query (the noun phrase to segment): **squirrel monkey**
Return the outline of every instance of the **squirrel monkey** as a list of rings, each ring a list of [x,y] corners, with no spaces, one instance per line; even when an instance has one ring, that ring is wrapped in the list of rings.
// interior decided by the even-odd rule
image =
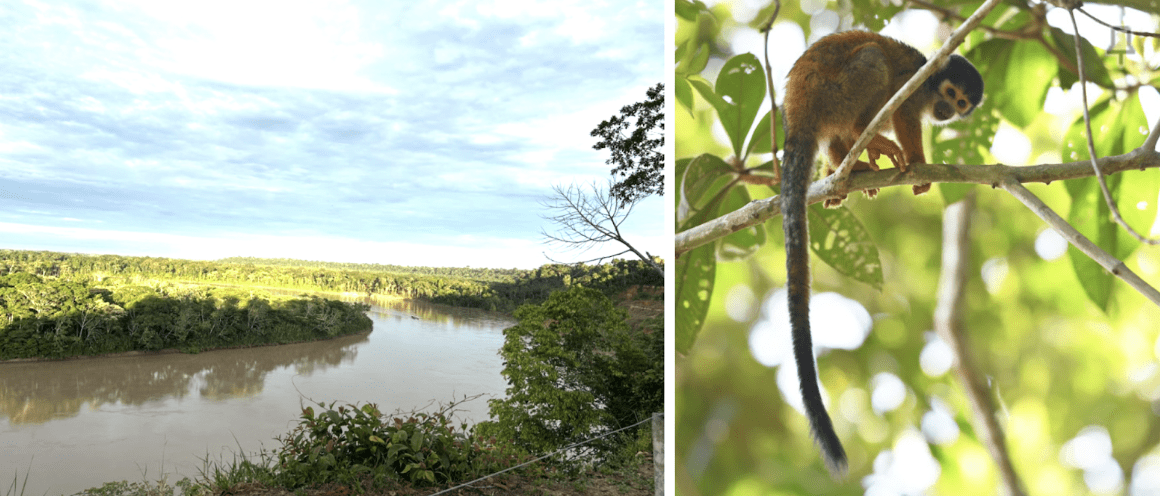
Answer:
[[[823,404],[819,388],[809,324],[810,283],[806,194],[813,175],[815,153],[824,147],[829,153],[831,175],[884,104],[928,61],[918,50],[897,40],[871,32],[847,31],[823,37],[806,50],[789,72],[783,107],[786,132],[781,197],[787,261],[787,287],[794,353],[805,411],[828,468],[836,474],[845,472],[847,462],[846,455]],[[899,145],[880,135],[875,136],[867,149],[870,162],[857,161],[854,170],[878,170],[875,160],[885,154],[902,173],[912,164],[925,163],[921,127],[923,117],[943,125],[968,114],[983,100],[983,80],[973,65],[962,56],[952,55],[940,69],[931,76],[898,108],[889,121]],[[915,195],[929,190],[930,184],[914,186]],[[870,197],[878,192],[866,191]]]

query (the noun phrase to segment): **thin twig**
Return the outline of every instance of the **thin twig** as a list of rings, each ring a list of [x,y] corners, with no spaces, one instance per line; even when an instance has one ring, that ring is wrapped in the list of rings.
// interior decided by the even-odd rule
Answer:
[[[948,8],[944,7],[922,0],[909,0],[909,3],[927,10],[937,12],[943,15],[943,19],[953,19],[961,22],[966,20],[967,18]],[[1029,39],[1036,38],[1036,34],[1027,31],[1019,32],[1002,30],[991,26],[983,25],[979,27],[996,38],[1012,40]]]
[[[764,34],[764,50],[765,70],[767,89],[771,104],[770,118],[771,152],[773,153],[772,164],[774,175],[772,181],[779,184],[781,175],[780,170],[780,165],[777,155],[777,136],[776,125],[777,107],[774,95],[774,88],[772,78],[772,68],[768,57],[769,37],[772,27],[773,22],[777,17],[781,8],[780,0],[775,0],[776,5],[775,10],[766,23],[762,25],[759,31]]]
[[[1152,151],[1156,151],[1157,144],[1160,139],[1160,119],[1158,119],[1155,127],[1151,131],[1141,148],[1144,150]]]
[[[1140,234],[1124,221],[1114,200],[1106,184],[1106,180],[1097,164],[1088,105],[1086,86],[1087,81],[1085,71],[1080,70],[1078,74],[1082,97],[1082,105],[1084,121],[1086,129],[1086,142],[1092,167],[1106,203],[1112,214],[1115,221],[1139,241],[1151,245],[1160,244],[1160,239],[1151,239]],[[1077,23],[1074,14],[1074,9],[1067,9],[1073,26],[1076,56],[1079,67],[1083,67],[1083,57]]]
[[[547,243],[560,245],[566,249],[583,253],[596,246],[609,242],[615,242],[624,246],[626,250],[615,254],[598,257],[578,263],[599,262],[631,251],[663,276],[664,270],[649,257],[639,251],[624,237],[619,228],[632,212],[636,202],[632,201],[626,202],[616,198],[609,187],[606,191],[593,183],[593,194],[590,198],[579,186],[571,185],[566,188],[559,185],[553,187],[555,195],[550,202],[544,202],[543,206],[558,213],[543,217],[559,226],[555,233],[540,231]]]
[[[1067,222],[1020,183],[1012,178],[1007,178],[998,185],[1012,194],[1046,222],[1062,236],[1078,249],[1087,255],[1107,270],[1127,283],[1155,304],[1160,306],[1160,293],[1133,272],[1122,262],[1096,245]]]
[[[1111,29],[1120,31],[1125,33],[1139,36],[1154,37],[1160,37],[1160,34],[1147,32],[1137,32],[1123,27],[1110,25],[1083,10],[1082,7],[1078,9],[1075,9],[1086,15],[1091,19],[1100,24]]]
[[[870,142],[902,103],[931,75],[942,66],[947,57],[965,40],[967,35],[1001,0],[988,0],[978,9],[948,38],[946,42],[898,91],[877,114],[864,131],[834,174],[841,182],[844,187],[847,183],[850,171],[857,158],[866,148]]]
[[[566,451],[573,448],[608,436],[615,433],[620,432],[644,423],[653,421],[651,416],[643,420],[622,428],[599,435],[595,437],[574,443],[559,449],[553,452],[523,463],[499,471],[456,486],[433,493],[429,496],[434,496],[450,492],[489,478],[544,459]]]
[[[968,338],[963,321],[964,291],[970,271],[970,246],[969,241],[970,217],[974,204],[974,194],[968,194],[965,199],[946,207],[944,218],[942,268],[938,288],[938,300],[934,314],[934,328],[939,335],[950,347],[955,358],[955,368],[972,410],[975,428],[981,443],[988,448],[997,465],[1008,495],[1019,496],[1026,494],[1009,456],[1003,432],[994,413],[995,408],[981,375],[970,353]]]
[[[833,175],[811,184],[806,201],[811,204],[840,196],[839,191],[853,191],[938,182],[986,184],[996,186],[1007,176],[1021,183],[1049,183],[1061,180],[1093,176],[1093,170],[1087,161],[1015,167],[998,164],[972,165],[928,164],[901,177],[891,170],[858,172],[850,175],[847,187],[837,185]],[[761,223],[781,213],[779,196],[755,200],[733,212],[677,233],[675,237],[675,248],[677,256],[692,249],[735,232]],[[1141,170],[1160,167],[1160,153],[1155,150],[1156,140],[1152,140],[1152,147],[1144,146],[1126,154],[1101,158],[1096,161],[1105,175],[1131,170]],[[1160,123],[1149,138],[1160,138]]]

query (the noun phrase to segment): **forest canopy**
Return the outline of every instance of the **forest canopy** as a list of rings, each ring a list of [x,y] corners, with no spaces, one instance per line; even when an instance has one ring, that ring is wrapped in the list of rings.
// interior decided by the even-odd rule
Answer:
[[[552,291],[576,285],[597,289],[610,296],[636,285],[664,287],[663,279],[643,261],[616,260],[600,265],[576,265],[548,264],[532,270],[504,269],[406,267],[391,265],[342,263],[236,257],[217,261],[201,261],[148,257],[70,254],[41,251],[0,250],[0,275],[17,272],[75,280],[90,280],[104,284],[135,283],[152,280],[196,284],[220,284],[376,295],[417,299],[444,304],[510,313],[524,303],[542,303]]]
[[[140,285],[97,286],[88,281],[71,281],[58,278],[44,278],[24,271],[0,276],[0,360],[43,357],[58,358],[139,350],[156,350],[174,348],[189,352],[218,348],[294,342],[329,338],[371,330],[372,322],[365,314],[368,305],[313,297],[293,298],[274,298],[262,292],[231,288],[207,288],[161,285],[152,287]]]

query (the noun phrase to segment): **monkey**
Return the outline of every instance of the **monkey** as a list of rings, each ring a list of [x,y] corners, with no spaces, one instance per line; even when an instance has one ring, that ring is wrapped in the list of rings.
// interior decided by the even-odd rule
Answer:
[[[902,42],[870,31],[846,31],[825,36],[812,44],[794,64],[788,75],[783,106],[785,132],[783,170],[780,194],[786,252],[787,288],[793,347],[805,412],[826,466],[835,477],[845,473],[848,459],[824,406],[820,392],[809,321],[810,277],[806,194],[814,173],[815,154],[821,149],[828,151],[831,175],[881,108],[928,61],[920,51]],[[885,154],[902,174],[913,164],[926,163],[922,140],[922,120],[945,124],[969,115],[982,102],[984,82],[979,72],[967,59],[955,53],[906,100],[887,122],[899,144],[877,134],[866,149],[870,162],[856,161],[853,170],[879,170],[875,160]],[[931,184],[913,186],[914,194],[926,193]],[[842,202],[828,199],[827,207]],[[871,198],[878,192],[867,190]]]

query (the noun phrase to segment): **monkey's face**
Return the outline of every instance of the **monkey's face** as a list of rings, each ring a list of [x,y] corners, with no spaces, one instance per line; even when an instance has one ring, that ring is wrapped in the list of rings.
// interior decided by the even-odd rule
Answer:
[[[966,117],[973,111],[976,106],[968,97],[963,88],[948,79],[941,82],[938,89],[938,94],[932,109],[932,118],[937,122],[946,124],[953,121],[960,117]]]

